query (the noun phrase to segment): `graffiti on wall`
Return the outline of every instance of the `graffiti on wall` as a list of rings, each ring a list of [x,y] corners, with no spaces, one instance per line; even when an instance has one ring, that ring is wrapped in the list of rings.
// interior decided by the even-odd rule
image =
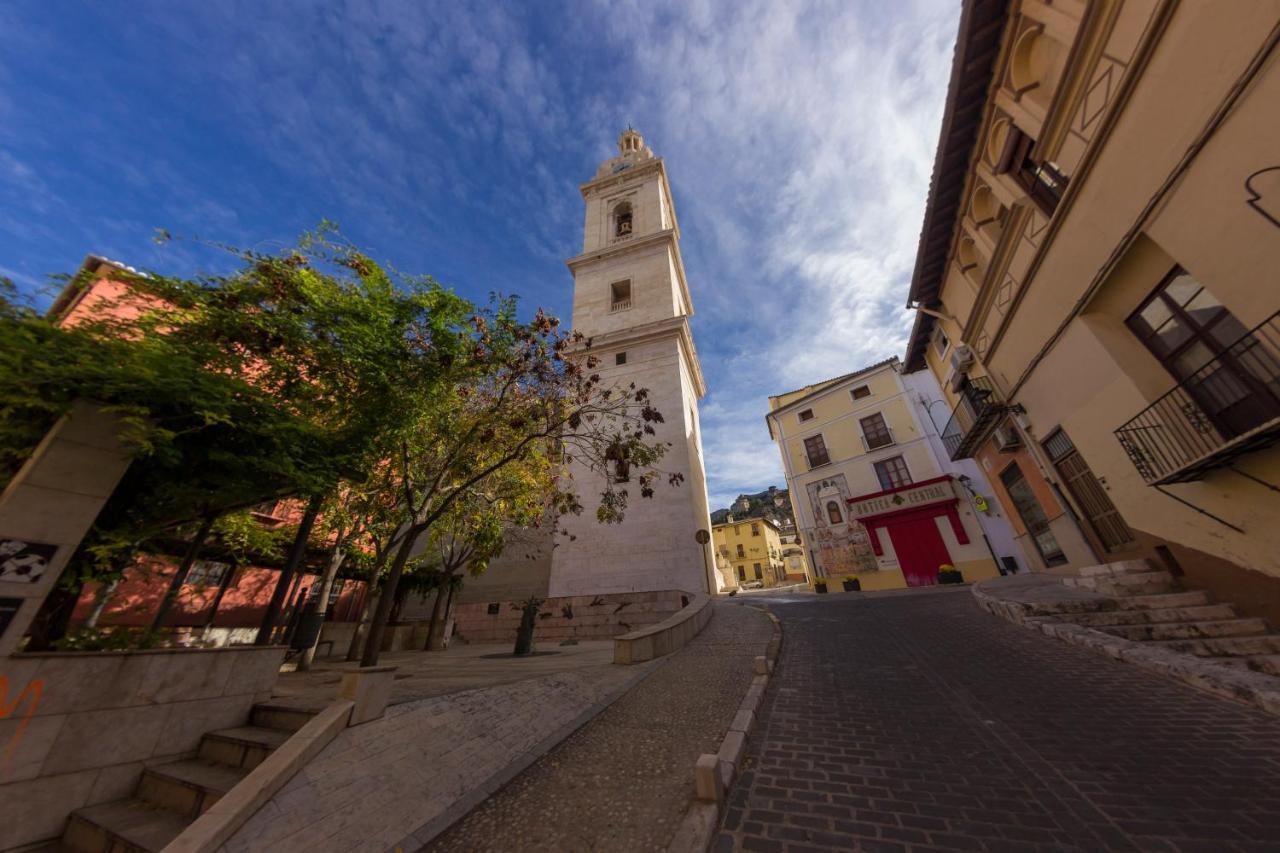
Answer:
[[[0,780],[7,775],[10,761],[40,703],[43,690],[43,681],[39,679],[32,679],[10,700],[9,677],[0,674],[0,722],[16,716],[20,709],[24,709],[17,725],[4,741],[0,743]]]

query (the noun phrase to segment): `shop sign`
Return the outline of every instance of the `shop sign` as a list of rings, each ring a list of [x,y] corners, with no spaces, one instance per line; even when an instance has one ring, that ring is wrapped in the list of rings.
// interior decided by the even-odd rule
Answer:
[[[881,495],[854,502],[850,505],[850,512],[854,517],[861,518],[946,500],[954,500],[956,496],[950,478],[885,495]]]

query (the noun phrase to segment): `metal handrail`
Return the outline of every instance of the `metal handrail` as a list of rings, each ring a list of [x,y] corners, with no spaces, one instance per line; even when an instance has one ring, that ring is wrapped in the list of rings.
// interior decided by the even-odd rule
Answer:
[[[1241,453],[1273,440],[1280,431],[1280,310],[1233,343],[1113,432],[1146,483],[1159,484],[1199,479],[1208,471],[1225,464]]]
[[[1005,411],[1006,407],[993,383],[986,377],[969,377],[961,391],[961,399],[953,409],[951,416],[940,435],[946,450],[953,461],[971,456],[978,442],[984,437],[987,427],[992,425],[997,417]]]

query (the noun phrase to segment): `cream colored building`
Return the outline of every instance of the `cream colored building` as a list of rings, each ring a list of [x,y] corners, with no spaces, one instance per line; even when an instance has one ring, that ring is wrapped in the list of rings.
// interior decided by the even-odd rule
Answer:
[[[998,575],[1000,565],[993,550],[1011,550],[1013,541],[1001,518],[979,518],[986,500],[974,500],[987,488],[979,473],[944,465],[934,450],[921,393],[902,376],[898,358],[892,358],[861,370],[770,398],[769,433],[779,445],[799,535],[806,548],[813,577],[824,578],[858,577],[864,590],[933,584],[940,564],[953,563],[971,581]]]
[[[767,518],[750,518],[739,521],[731,520],[712,527],[713,544],[728,588],[759,584],[764,587],[774,587],[786,581],[785,567],[782,555],[783,549],[778,526]]]
[[[1143,555],[1254,614],[1280,620],[1280,292],[1280,60],[1280,2],[1209,3],[1160,0],[965,1],[928,206],[909,301],[920,308],[905,362],[908,370],[932,373],[944,385],[953,411],[943,432],[953,458],[978,460],[1016,524],[1027,560],[1036,567],[1077,566]]]
[[[641,499],[635,487],[622,524],[601,525],[591,513],[561,518],[561,527],[570,535],[556,544],[551,559],[549,589],[550,596],[665,590],[714,593],[718,587],[710,543],[699,545],[697,531],[711,531],[697,405],[706,390],[688,322],[693,309],[680,251],[680,234],[665,165],[630,127],[619,137],[619,155],[602,163],[592,179],[580,187],[585,206],[583,252],[567,262],[574,277],[572,328],[590,338],[603,385],[646,387],[663,419],[656,438],[671,444],[660,465],[664,472],[684,475],[683,483],[673,488],[661,481],[653,499]],[[587,496],[604,489],[598,475],[574,462],[572,473],[577,488]]]

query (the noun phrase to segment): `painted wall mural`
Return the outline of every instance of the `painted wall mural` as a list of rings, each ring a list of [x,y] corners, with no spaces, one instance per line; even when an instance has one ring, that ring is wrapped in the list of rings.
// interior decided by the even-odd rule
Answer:
[[[804,533],[817,562],[816,570],[821,576],[836,577],[859,572],[876,571],[878,567],[867,532],[861,524],[849,518],[847,501],[852,495],[844,475],[838,474],[824,480],[807,484],[806,490],[815,526]]]

